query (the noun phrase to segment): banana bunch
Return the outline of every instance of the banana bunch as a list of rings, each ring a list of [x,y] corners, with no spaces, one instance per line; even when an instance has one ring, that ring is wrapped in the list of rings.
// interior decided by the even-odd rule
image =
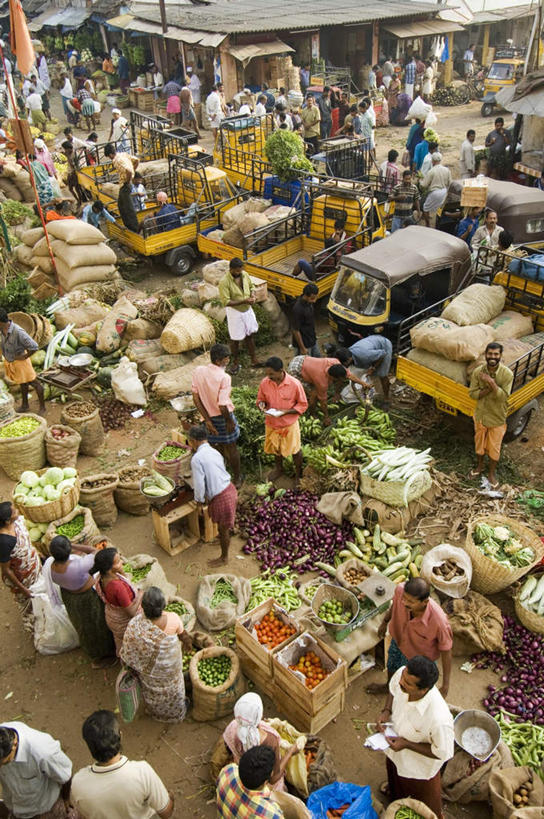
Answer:
[[[397,583],[403,582],[411,577],[419,577],[423,556],[419,545],[415,543],[381,530],[377,523],[372,534],[368,529],[353,528],[355,543],[348,542],[346,545],[350,555],[340,552],[339,556],[345,559],[354,555],[392,580]]]
[[[304,441],[313,441],[318,439],[323,432],[323,428],[320,418],[304,415],[299,420],[301,436]]]
[[[373,433],[376,438],[386,444],[394,444],[396,437],[396,432],[388,414],[380,409],[373,407],[369,410],[365,417],[366,410],[362,407],[357,410],[356,415],[363,427]]]
[[[331,444],[316,448],[310,444],[304,444],[301,449],[305,463],[321,474],[325,474],[330,469],[331,461],[342,465],[342,454],[336,450]]]

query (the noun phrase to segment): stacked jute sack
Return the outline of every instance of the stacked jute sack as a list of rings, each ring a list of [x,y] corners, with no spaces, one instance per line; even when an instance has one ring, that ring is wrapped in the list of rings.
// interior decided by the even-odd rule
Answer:
[[[29,173],[25,170],[13,160],[7,160],[3,166],[0,178],[0,190],[10,199],[21,202],[30,203],[35,203],[35,195],[30,180]]]
[[[104,234],[98,229],[79,220],[56,220],[48,225],[49,240],[55,261],[59,283],[65,293],[93,283],[109,281],[116,277],[120,278],[115,266],[117,260],[115,253],[105,242]],[[53,267],[45,235],[42,228],[36,228],[27,232],[23,237],[23,245],[16,248],[15,254],[18,261],[34,269],[28,279],[34,289],[44,284],[55,287]]]
[[[169,167],[167,158],[140,163],[138,166],[138,171],[144,178],[144,185],[149,193],[155,192],[167,188],[169,180],[168,179]],[[107,194],[113,201],[117,201],[119,194],[120,184],[113,182],[106,182],[101,184],[101,189],[102,193]]]
[[[467,385],[475,368],[485,362],[484,350],[489,342],[498,341],[503,345],[502,363],[509,366],[543,342],[539,334],[534,335],[532,317],[510,310],[504,310],[506,293],[502,287],[474,283],[464,290],[449,303],[440,316],[423,320],[410,331],[413,348],[407,353],[408,358],[460,384]]]
[[[271,200],[255,197],[252,197],[225,211],[222,218],[223,228],[209,233],[208,238],[223,242],[235,247],[243,248],[245,239],[255,230],[272,225],[279,220],[295,213],[295,209],[287,206],[279,205],[272,205]],[[284,240],[289,234],[281,236]],[[294,236],[295,227],[291,229]]]

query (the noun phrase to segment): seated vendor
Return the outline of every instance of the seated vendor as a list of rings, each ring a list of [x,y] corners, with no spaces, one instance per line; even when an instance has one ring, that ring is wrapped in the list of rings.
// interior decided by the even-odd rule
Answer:
[[[351,241],[341,246],[334,254],[329,256],[320,263],[315,264],[311,261],[303,259],[299,259],[292,270],[292,276],[304,277],[311,281],[315,281],[319,275],[330,270],[337,265],[341,256],[351,252]],[[345,222],[341,219],[337,219],[334,224],[334,230],[330,237],[325,240],[324,248],[331,248],[347,239],[347,235],[344,229]]]
[[[148,235],[169,231],[180,227],[180,219],[182,215],[176,206],[168,202],[168,197],[165,192],[159,191],[156,195],[157,204],[161,206],[154,216],[146,216],[142,224],[145,230]]]
[[[333,402],[339,401],[342,388],[347,381],[361,385],[365,389],[369,389],[371,384],[361,380],[347,369],[338,358],[318,358],[306,355],[304,356],[296,356],[290,363],[288,367],[288,373],[301,379],[308,395],[309,410],[314,411],[318,400],[323,413],[323,423],[326,427],[331,424],[328,409],[328,392],[330,385],[334,386]]]

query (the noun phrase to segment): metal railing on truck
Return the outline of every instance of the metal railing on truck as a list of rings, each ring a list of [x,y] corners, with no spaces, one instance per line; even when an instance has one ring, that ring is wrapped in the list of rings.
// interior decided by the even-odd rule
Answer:
[[[369,141],[362,139],[347,140],[347,138],[335,137],[320,142],[318,153],[313,156],[312,160],[317,169],[320,164],[324,164],[326,175],[339,178],[361,180],[369,174],[374,164]]]
[[[495,281],[506,289],[508,306],[517,307],[521,310],[532,310],[536,312],[538,326],[535,330],[544,329],[544,318],[540,314],[544,312],[544,263],[534,259],[530,255],[520,256],[483,246],[479,248],[474,266],[475,276],[477,280]],[[534,269],[534,278],[528,275],[524,275],[523,264],[528,267]],[[512,262],[519,263],[520,270],[509,271]]]

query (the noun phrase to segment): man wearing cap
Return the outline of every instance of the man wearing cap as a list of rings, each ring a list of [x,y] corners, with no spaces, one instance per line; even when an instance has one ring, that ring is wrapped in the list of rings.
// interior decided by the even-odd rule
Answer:
[[[45,415],[44,391],[42,385],[38,380],[30,359],[33,353],[38,350],[38,345],[21,327],[10,320],[6,311],[2,308],[0,312],[0,346],[4,361],[5,374],[9,381],[20,386],[22,402],[17,412],[26,413],[29,409],[28,399],[29,385],[34,388],[39,400],[39,414]]]

